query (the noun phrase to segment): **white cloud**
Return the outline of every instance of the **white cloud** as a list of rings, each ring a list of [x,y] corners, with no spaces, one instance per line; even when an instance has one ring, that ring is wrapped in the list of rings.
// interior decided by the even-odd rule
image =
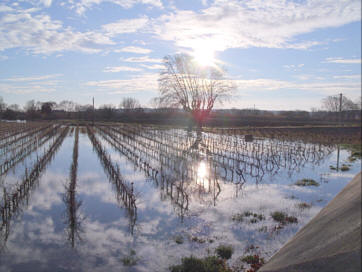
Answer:
[[[332,0],[310,0],[298,2],[277,0],[271,1],[249,0],[244,1],[228,0],[215,0],[212,6],[199,12],[187,10],[179,10],[168,15],[164,15],[154,22],[154,31],[161,39],[175,41],[178,46],[189,48],[203,48],[212,47],[216,52],[231,48],[265,47],[272,48],[286,48],[305,49],[321,43],[320,41],[312,41],[294,40],[298,35],[308,33],[319,29],[339,26],[360,20],[360,11],[361,4],[359,0],[336,1]]]
[[[263,90],[276,90],[284,88],[289,88],[291,85],[291,83],[287,81],[278,80],[270,79],[261,78],[257,79],[237,80],[233,81],[237,84],[239,90],[252,90],[256,89]]]
[[[139,65],[147,69],[155,70],[159,70],[164,69],[164,66],[162,65],[156,64],[152,65],[143,64]]]
[[[142,40],[135,40],[131,42],[134,44],[138,44],[144,46],[146,46],[146,42]]]
[[[314,78],[314,76],[309,74],[302,74],[298,75],[295,75],[294,77],[300,80],[304,80],[302,81],[308,80]]]
[[[134,76],[128,79],[111,80],[93,81],[89,81],[85,83],[86,86],[90,86],[99,88],[104,90],[108,90],[110,94],[117,94],[134,93],[142,91],[157,91],[158,87],[158,79],[159,75],[157,74],[146,74]]]
[[[52,3],[52,0],[42,0],[39,2],[41,2],[45,5],[43,6],[50,7]]]
[[[138,68],[131,67],[125,66],[116,66],[112,67],[107,67],[102,71],[105,72],[122,72],[120,71],[135,72],[142,71],[142,69]]]
[[[245,79],[232,80],[237,86],[237,94],[246,95],[251,91],[255,97],[255,92],[264,91],[277,91],[286,90],[310,92],[314,94],[332,95],[336,93],[336,90],[342,90],[347,95],[357,96],[360,92],[361,84],[359,81],[353,82],[295,82],[291,81],[262,78],[256,79]],[[154,73],[152,74],[146,74],[133,76],[129,79],[94,81],[88,81],[85,85],[96,87],[105,90],[111,90],[111,94],[126,93],[133,93],[148,90],[157,92],[158,88],[158,83],[159,73]]]
[[[148,21],[149,21],[147,17],[140,17],[142,18],[130,19],[122,19],[117,21],[117,22],[106,24],[102,26],[103,29],[108,35],[113,36],[120,34],[128,33],[132,33],[137,31],[141,29],[147,25]]]
[[[125,58],[121,58],[122,61],[128,62],[145,63],[162,63],[163,60],[161,59],[155,58],[151,58],[147,56],[144,56],[140,57],[131,57],[124,59]]]
[[[357,74],[353,75],[343,75],[333,76],[333,78],[338,79],[361,79],[361,75],[360,74]]]
[[[13,8],[9,7],[5,5],[0,5],[0,13],[3,12],[8,12],[13,11]]]
[[[52,0],[24,0],[22,1],[28,2],[34,5],[42,5],[46,7],[50,7],[52,4]]]
[[[360,93],[361,85],[360,81],[352,82],[316,82],[298,83],[290,81],[279,80],[260,78],[259,79],[241,80],[234,80],[238,87],[238,90],[243,91],[254,91],[256,90],[261,91],[270,90],[268,91],[285,90],[297,90],[306,91],[328,95],[332,95],[339,91],[343,91],[344,93],[349,94],[355,95]]]
[[[330,63],[348,64],[361,64],[361,59],[352,59],[336,58],[327,58],[325,62]]]
[[[0,20],[0,51],[12,48],[24,48],[29,51],[36,54],[49,54],[61,51],[79,51],[89,53],[101,52],[101,46],[114,44],[109,37],[101,33],[87,31],[89,32],[78,32],[69,27],[64,27],[60,21],[51,19],[49,15],[41,14],[35,15],[31,13],[36,11],[22,10],[15,11],[17,12],[5,14]]]
[[[60,81],[53,78],[62,76],[62,74],[51,74],[49,75],[38,76],[24,77],[14,77],[10,78],[0,79],[0,92],[16,94],[42,93],[55,92]]]
[[[129,9],[133,7],[138,4],[141,4],[162,9],[163,7],[161,0],[82,0],[76,3],[75,4],[73,0],[70,0],[71,8],[71,9],[75,9],[78,14],[81,15],[88,9],[90,9],[95,5],[99,5],[106,2],[115,4],[125,9]]]
[[[40,93],[44,93],[55,92],[56,90],[55,86],[55,82],[45,82],[41,84],[20,85],[4,84],[0,83],[0,92],[8,93],[13,94],[21,94]]]
[[[305,65],[303,64],[293,64],[289,65],[283,65],[284,68],[288,70],[295,71],[300,70],[300,68],[301,68]]]
[[[33,81],[39,81],[51,78],[62,76],[62,74],[51,74],[49,75],[38,76],[26,77],[15,77],[3,79],[0,80],[2,80],[14,82]]]
[[[113,51],[116,52],[124,52],[140,54],[147,54],[152,52],[152,50],[146,48],[133,46],[129,46],[119,49]]]

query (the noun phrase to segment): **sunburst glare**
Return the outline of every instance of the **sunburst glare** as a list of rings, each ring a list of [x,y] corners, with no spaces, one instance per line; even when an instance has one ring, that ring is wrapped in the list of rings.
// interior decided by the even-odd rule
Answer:
[[[199,46],[201,47],[194,48],[194,50],[192,54],[195,60],[199,65],[204,66],[215,66],[216,61],[215,56],[215,50],[209,46]]]

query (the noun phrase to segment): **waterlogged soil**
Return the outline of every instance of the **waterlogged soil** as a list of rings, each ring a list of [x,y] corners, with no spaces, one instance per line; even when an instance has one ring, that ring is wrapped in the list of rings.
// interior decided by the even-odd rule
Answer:
[[[219,245],[231,245],[234,252],[228,263],[232,265],[237,264],[242,256],[257,254],[267,260],[303,226],[327,204],[360,170],[361,159],[349,162],[350,151],[331,146],[284,142],[261,138],[247,144],[233,135],[234,146],[242,144],[244,149],[234,149],[245,156],[236,157],[232,145],[225,147],[225,153],[211,147],[210,138],[220,143],[228,140],[217,135],[204,134],[202,140],[195,145],[198,136],[181,131],[177,132],[179,136],[179,152],[152,144],[153,139],[133,134],[128,138],[117,138],[124,146],[122,154],[112,138],[105,136],[100,129],[94,129],[94,133],[122,180],[135,196],[136,212],[122,197],[122,192],[112,179],[97,153],[85,130],[80,131],[75,182],[71,177],[75,131],[70,132],[25,197],[17,199],[11,211],[1,212],[0,233],[0,271],[168,271],[168,266],[180,263],[182,257],[192,255],[201,257],[213,254]],[[17,188],[37,158],[42,156],[47,148],[43,147],[0,177],[0,203],[3,211],[7,199],[6,194]],[[296,182],[303,179],[314,179],[320,186],[296,186]],[[267,160],[260,149],[261,145],[274,149]],[[284,218],[294,218],[281,223],[272,216],[276,212],[283,213]],[[319,154],[297,155],[301,148],[310,148]],[[344,162],[351,168],[343,172],[337,170]],[[161,143],[175,140],[159,135]],[[175,131],[162,131],[175,136]],[[277,148],[286,150],[276,155]],[[69,190],[72,181],[74,190]]]

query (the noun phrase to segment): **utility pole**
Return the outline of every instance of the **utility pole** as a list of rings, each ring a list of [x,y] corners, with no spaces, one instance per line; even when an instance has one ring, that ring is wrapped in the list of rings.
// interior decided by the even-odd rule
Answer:
[[[344,94],[340,93],[339,104],[339,123],[341,127],[342,124],[342,101],[343,95]]]
[[[94,126],[94,116],[95,112],[94,103],[94,96],[93,99],[93,111],[92,122],[92,126]]]

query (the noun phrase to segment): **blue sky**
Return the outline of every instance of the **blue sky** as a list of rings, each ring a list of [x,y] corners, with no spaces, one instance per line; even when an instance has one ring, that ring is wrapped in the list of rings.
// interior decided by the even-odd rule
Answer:
[[[22,106],[29,100],[54,101],[71,100],[81,104],[90,104],[94,95],[97,106],[108,103],[118,106],[123,97],[135,97],[145,106],[150,106],[150,100],[158,95],[157,81],[163,56],[182,52],[211,59],[220,63],[226,68],[229,77],[239,87],[229,101],[216,107],[232,108],[255,108],[273,110],[308,110],[321,107],[321,98],[341,93],[356,101],[361,94],[361,4],[360,0],[219,0],[168,1],[160,0],[67,0],[63,1],[49,0],[27,0],[15,1],[1,0],[0,5],[0,95],[8,105],[16,103]]]

